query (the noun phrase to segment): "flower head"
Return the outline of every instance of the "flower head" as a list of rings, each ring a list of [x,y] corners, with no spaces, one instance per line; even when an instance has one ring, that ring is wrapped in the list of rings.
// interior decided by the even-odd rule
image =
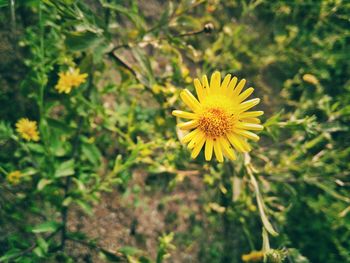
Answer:
[[[189,112],[177,110],[172,112],[172,115],[190,120],[177,125],[181,130],[191,130],[182,140],[183,143],[188,143],[188,148],[192,150],[192,158],[196,158],[205,144],[205,160],[211,161],[213,150],[218,161],[223,163],[223,155],[232,160],[236,159],[234,149],[240,152],[248,152],[252,149],[246,139],[257,141],[259,137],[251,131],[258,131],[264,129],[257,117],[264,113],[261,111],[247,111],[259,103],[260,99],[257,98],[245,101],[253,92],[254,88],[249,88],[242,92],[246,82],[245,78],[240,81],[235,77],[231,78],[229,73],[221,83],[221,76],[219,72],[216,72],[211,76],[210,85],[206,76],[203,76],[201,83],[198,79],[194,79],[194,85],[198,96],[198,100],[186,89],[181,92],[180,96],[184,102],[193,112]]]
[[[85,82],[88,75],[87,73],[80,74],[80,69],[76,69],[70,68],[68,71],[59,73],[59,80],[56,86],[55,87],[58,91],[60,93],[65,93],[67,94],[71,92],[72,88],[80,86],[81,84]]]
[[[21,135],[22,138],[28,141],[39,141],[40,138],[39,133],[37,129],[37,122],[35,121],[30,121],[29,119],[25,118],[21,118],[16,124],[16,128],[17,132]]]
[[[22,173],[20,171],[16,170],[17,171],[10,172],[7,176],[7,178],[8,182],[14,185],[18,184],[20,182],[22,175]]]

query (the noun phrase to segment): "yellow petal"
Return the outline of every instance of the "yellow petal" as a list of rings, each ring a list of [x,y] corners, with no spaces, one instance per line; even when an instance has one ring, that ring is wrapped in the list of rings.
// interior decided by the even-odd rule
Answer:
[[[243,146],[246,152],[247,150],[247,152],[251,151],[251,147],[250,145],[245,138],[241,137],[239,137],[240,141],[240,142]]]
[[[196,129],[192,131],[182,138],[181,141],[183,143],[187,143],[191,141],[200,131],[199,129]]]
[[[188,149],[192,149],[193,148],[204,138],[205,134],[202,132],[199,133],[199,134],[194,137],[188,145],[188,147],[187,145]]]
[[[191,156],[194,160],[197,157],[201,150],[205,142],[205,137],[203,137],[202,140],[197,143],[194,148],[192,152]]]
[[[227,140],[227,139],[222,137],[218,139],[221,145],[221,147],[225,156],[229,158],[231,160],[235,160],[236,158],[234,151],[230,145],[230,144]]]
[[[241,119],[246,118],[257,117],[262,115],[265,113],[262,111],[252,111],[250,112],[245,112],[240,114],[240,118],[243,118]]]
[[[252,99],[244,102],[239,105],[239,110],[243,112],[244,111],[246,111],[251,108],[257,105],[258,103],[259,105],[260,99],[258,98],[254,98],[256,99]]]
[[[260,138],[259,136],[252,132],[245,130],[236,129],[235,132],[236,133],[245,137],[254,141],[258,141]]]
[[[205,92],[204,88],[203,88],[201,83],[200,83],[199,79],[195,78],[197,79],[194,79],[194,84],[196,91],[199,101],[203,101],[203,100],[205,97]]]
[[[210,88],[213,94],[217,93],[219,91],[220,87],[221,76],[220,72],[217,71],[213,73],[211,77],[210,84]]]
[[[189,119],[194,119],[198,116],[196,114],[188,112],[178,110],[174,110],[173,112],[172,110],[172,115],[182,118]]]
[[[221,89],[223,90],[227,90],[225,89],[227,88],[229,83],[231,79],[231,74],[227,74],[224,79],[221,85]]]
[[[255,88],[250,87],[238,96],[238,101],[239,103],[243,101],[247,98],[253,93],[254,89]]]
[[[215,140],[214,143],[214,150],[216,158],[219,162],[223,162],[223,155],[222,151],[221,146],[218,140]]]
[[[202,79],[203,88],[209,89],[209,83],[208,79],[206,75],[204,75],[203,74]]]
[[[209,95],[211,93],[210,90],[209,83],[208,79],[206,75],[203,75],[202,78],[202,84],[203,88],[206,92],[205,94]]]
[[[251,123],[260,124],[261,122],[261,120],[257,118],[245,118],[240,120],[243,122]]]
[[[213,147],[213,141],[214,143],[213,139],[209,138],[206,140],[205,151],[205,159],[208,161],[210,161],[212,157]]]
[[[237,77],[233,77],[229,83],[229,84],[227,88],[227,93],[230,97],[232,94],[233,90],[234,90],[238,80]]]
[[[197,99],[193,96],[191,92],[186,89],[184,89],[180,94],[180,96],[181,98],[188,107],[195,112],[199,110],[201,105],[200,104]]]
[[[231,134],[227,134],[227,138],[232,145],[237,149],[237,151],[243,152],[247,152],[250,151],[250,147],[248,143],[243,140],[240,136],[233,133],[229,133]]]
[[[244,87],[244,86],[246,82],[245,78],[244,80],[243,78],[238,84],[234,90],[231,96],[234,97],[238,96]]]
[[[187,122],[177,124],[177,127],[181,129],[182,130],[187,130],[195,128],[198,126],[198,121],[196,120],[192,120]]]
[[[253,130],[258,131],[263,130],[263,126],[259,124],[251,123],[241,122],[239,122],[234,126],[239,129]]]

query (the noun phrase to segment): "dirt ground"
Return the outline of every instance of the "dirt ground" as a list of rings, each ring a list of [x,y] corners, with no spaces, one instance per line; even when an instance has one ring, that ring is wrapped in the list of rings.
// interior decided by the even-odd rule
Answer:
[[[113,252],[117,251],[123,247],[132,246],[147,251],[145,255],[153,259],[156,258],[158,243],[158,238],[164,233],[175,232],[180,235],[189,231],[191,216],[195,215],[195,220],[202,220],[204,211],[200,204],[199,193],[203,188],[202,180],[196,172],[186,172],[186,177],[184,181],[169,193],[169,190],[152,187],[148,181],[149,177],[144,173],[136,172],[130,184],[129,189],[139,189],[138,191],[128,192],[122,194],[117,190],[110,193],[103,194],[100,203],[96,204],[93,210],[93,216],[89,216],[85,214],[78,208],[74,208],[70,211],[69,218],[69,231],[81,231],[87,234],[91,240],[96,240],[99,246],[109,251]],[[176,249],[172,251],[172,257],[167,262],[197,262],[198,246],[196,243],[184,246],[175,242]],[[69,253],[75,256],[79,262],[104,262],[96,253],[80,244],[69,242],[68,247]]]

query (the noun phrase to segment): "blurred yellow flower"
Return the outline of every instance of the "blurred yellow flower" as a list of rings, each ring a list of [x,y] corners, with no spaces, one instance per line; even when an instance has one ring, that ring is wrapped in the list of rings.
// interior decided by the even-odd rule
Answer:
[[[158,116],[156,119],[156,121],[157,125],[161,126],[165,124],[165,119],[161,117]]]
[[[35,121],[30,121],[29,119],[25,118],[21,118],[16,124],[16,128],[17,132],[21,135],[22,138],[28,141],[39,141],[40,138],[39,133],[37,129],[37,122]]]
[[[316,76],[315,76],[311,74],[305,74],[304,73],[303,78],[304,81],[309,83],[315,85],[319,84],[319,81]]]
[[[212,76],[209,84],[207,76],[203,76],[202,83],[197,79],[194,80],[194,85],[198,96],[198,100],[186,89],[181,92],[180,96],[184,102],[193,112],[174,110],[172,115],[190,120],[176,125],[182,130],[193,130],[181,139],[183,143],[188,143],[188,148],[192,150],[191,158],[196,158],[205,144],[205,159],[209,162],[212,158],[213,149],[218,162],[223,162],[223,155],[232,160],[236,158],[233,147],[239,152],[249,152],[251,148],[246,139],[258,141],[259,137],[251,131],[261,131],[263,127],[257,117],[263,114],[263,111],[247,111],[259,103],[260,99],[256,98],[243,102],[255,91],[251,87],[242,92],[246,80],[242,79],[239,83],[236,77],[231,78],[229,73],[221,83],[221,76],[219,72],[215,72]]]
[[[17,171],[10,172],[7,176],[7,178],[8,182],[14,185],[18,184],[20,182],[22,175],[22,173],[20,171],[16,170]]]
[[[59,73],[59,80],[56,86],[55,87],[58,91],[60,93],[65,93],[67,94],[71,92],[72,88],[77,87],[84,83],[85,82],[88,75],[87,73],[80,74],[80,69],[78,69],[70,68],[68,71]]]
[[[153,93],[158,94],[163,90],[163,87],[161,85],[155,84],[154,85],[153,84],[151,88],[153,92]]]
[[[248,254],[246,254],[242,255],[242,261],[245,262],[259,262],[263,260],[264,256],[264,252],[262,251],[253,251]]]
[[[219,205],[218,203],[210,202],[208,205],[209,208],[214,211],[218,213],[224,213],[226,209],[225,207]]]
[[[182,65],[181,68],[181,70],[182,76],[186,83],[191,83],[193,80],[189,74],[190,74],[190,70],[186,66]]]

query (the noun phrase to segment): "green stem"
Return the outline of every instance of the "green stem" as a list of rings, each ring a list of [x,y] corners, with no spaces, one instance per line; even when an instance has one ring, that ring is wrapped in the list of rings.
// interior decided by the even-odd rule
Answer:
[[[265,211],[266,209],[263,198],[260,192],[259,186],[254,174],[256,172],[250,161],[251,161],[251,159],[248,153],[246,153],[245,156],[244,164],[251,183],[254,189],[255,194],[256,196],[256,200],[261,220],[264,227],[272,236],[277,236],[278,234],[274,229],[272,225],[269,220]]]
[[[270,245],[268,233],[264,227],[262,229],[262,235],[263,241],[262,250],[264,253],[264,257],[263,262],[266,263],[267,263],[267,259],[266,254],[270,249]]]
[[[246,237],[250,247],[250,250],[253,251],[255,250],[255,248],[252,237],[249,231],[245,221],[242,224],[243,227],[243,231]]]
[[[11,21],[12,32],[15,32],[16,30],[16,24],[15,9],[15,0],[9,0],[10,5],[10,9]]]
[[[8,173],[4,168],[3,168],[0,166],[0,170],[6,177]]]
[[[39,115],[40,115],[39,120],[39,127],[42,139],[43,144],[48,161],[49,173],[52,174],[54,173],[54,160],[49,147],[48,136],[47,130],[46,132],[45,113],[44,94],[46,83],[45,56],[45,41],[44,43],[45,32],[43,16],[43,4],[41,0],[38,7],[39,17],[40,39],[40,56],[39,79],[40,84],[38,97]]]
[[[64,251],[65,250],[66,242],[68,238],[68,234],[69,234],[67,230],[68,216],[69,207],[67,206],[62,206],[61,213],[62,226],[61,235],[61,239],[60,250]],[[74,160],[78,161],[79,157],[80,137],[83,127],[84,120],[82,116],[79,116],[78,121],[76,133],[74,137],[73,145],[72,156]],[[88,86],[87,90],[83,96],[84,97],[88,98],[90,94],[93,87],[93,67],[91,67],[89,71]],[[64,185],[64,196],[63,198],[64,200],[69,197],[69,193],[71,185],[72,180],[72,176],[67,176]],[[83,99],[87,101],[85,98]]]
[[[230,262],[237,262],[239,255],[239,250],[241,239],[241,234],[242,234],[241,230],[238,226],[239,222],[231,217],[228,210],[234,208],[234,204],[230,195],[232,192],[232,184],[230,178],[233,175],[234,171],[228,164],[222,174],[221,181],[223,185],[228,191],[224,193],[220,191],[221,198],[220,203],[221,206],[225,207],[225,211],[222,215],[222,227],[223,249],[221,259],[221,263]]]
[[[39,16],[40,36],[40,56],[41,60],[40,75],[40,81],[39,100],[40,119],[40,123],[44,115],[43,108],[44,110],[44,91],[45,85],[44,81],[45,73],[43,69],[45,63],[44,60],[45,55],[44,44],[44,25],[42,15],[42,3],[40,0],[39,5]]]

